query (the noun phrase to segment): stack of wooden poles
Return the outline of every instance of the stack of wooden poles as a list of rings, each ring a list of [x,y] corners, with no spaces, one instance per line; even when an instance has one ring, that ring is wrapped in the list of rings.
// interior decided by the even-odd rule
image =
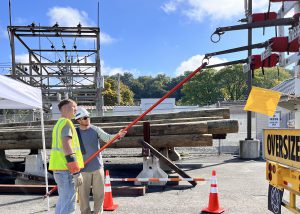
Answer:
[[[230,114],[229,109],[219,108],[214,109],[200,110],[194,111],[163,114],[151,114],[146,116],[129,130],[125,138],[111,145],[114,148],[132,148],[141,147],[137,140],[143,139],[143,122],[148,121],[151,127],[151,145],[156,148],[192,147],[212,146],[212,139],[218,139],[218,136],[225,136],[229,133],[234,133],[238,132],[238,121],[230,119]],[[33,122],[29,123],[0,124],[0,150],[15,149],[42,149],[41,132],[40,122]],[[92,124],[100,127],[108,133],[113,134],[130,124],[138,116],[109,116],[107,117],[95,117],[91,118]],[[49,150],[51,147],[51,137],[52,129],[56,121],[45,121],[46,146]]]

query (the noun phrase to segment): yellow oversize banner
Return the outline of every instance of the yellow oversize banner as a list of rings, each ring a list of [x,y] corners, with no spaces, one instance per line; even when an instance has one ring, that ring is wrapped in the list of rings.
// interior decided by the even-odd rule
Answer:
[[[265,158],[268,160],[274,161],[288,166],[293,167],[300,169],[300,149],[299,145],[300,141],[300,130],[298,129],[263,129],[264,136],[263,134],[264,150]]]
[[[244,110],[249,111],[251,111],[263,114],[272,117],[274,114],[280,98],[281,97],[281,93],[276,91],[271,90],[257,87],[252,87],[251,91],[247,100]]]

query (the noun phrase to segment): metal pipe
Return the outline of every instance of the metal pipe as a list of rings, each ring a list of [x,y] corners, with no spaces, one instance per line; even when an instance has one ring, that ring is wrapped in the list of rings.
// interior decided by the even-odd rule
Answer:
[[[11,0],[9,0],[9,21],[11,27],[12,25],[12,18],[11,5]]]
[[[236,52],[243,51],[251,49],[255,49],[267,47],[270,44],[267,42],[262,42],[264,43],[260,43],[254,44],[250,46],[249,45],[243,46],[236,48],[234,48],[226,50],[219,51],[205,54],[204,58],[209,58],[213,56],[225,54],[232,53]]]
[[[222,33],[229,31],[240,30],[247,29],[251,29],[265,27],[279,26],[290,25],[294,25],[298,20],[292,17],[290,18],[283,18],[272,20],[263,21],[251,23],[244,24],[231,26],[224,27],[220,27],[216,29],[215,33],[219,34]],[[251,8],[248,8],[250,12],[250,9],[252,12]]]
[[[222,63],[212,65],[208,66],[205,67],[207,68],[213,68],[217,67],[226,66],[238,64],[246,63],[248,62],[248,58],[245,59],[233,61]]]
[[[221,35],[228,31],[240,30],[251,29],[266,27],[278,26],[293,25],[298,22],[298,19],[291,17],[293,18],[282,18],[273,20],[269,20],[251,23],[244,24],[217,28],[213,34],[211,36],[211,41],[215,43],[219,41]],[[250,10],[252,15],[252,9],[253,8],[249,8],[248,6],[248,12],[250,12]],[[251,4],[252,5],[249,0],[248,4],[250,5]],[[218,36],[214,39],[214,35]]]
[[[102,75],[101,70],[100,53],[100,34],[98,34],[97,37],[97,44],[96,61],[96,70],[94,80],[96,84],[97,94],[96,100],[96,105],[97,115],[99,116],[103,116],[103,112],[104,113],[102,108],[104,105],[103,93],[103,89],[104,85],[102,87]],[[100,29],[99,30],[100,32]]]
[[[97,35],[80,34],[76,33],[78,32],[74,32],[71,34],[72,33],[68,34],[61,34],[57,35],[56,33],[51,34],[51,32],[48,33],[50,34],[44,34],[46,33],[41,34],[41,37],[56,37],[54,38],[61,37],[72,37],[72,38],[76,36],[77,37],[88,38],[92,38],[96,39],[97,37]],[[23,34],[25,33],[21,34],[17,33],[15,34],[21,37],[38,37],[38,34]],[[36,33],[39,33],[37,30]],[[64,33],[66,33],[65,31]]]
[[[251,134],[252,128],[252,123],[251,118],[252,116],[251,111],[247,111],[247,136],[246,140],[252,140]],[[252,71],[253,70],[249,69],[248,74],[248,80],[247,84],[248,90],[247,94],[249,95],[252,87]],[[248,31],[248,46],[250,47],[252,44],[252,28],[249,28]],[[248,16],[251,16],[252,14],[252,0],[248,0]],[[248,49],[248,58],[250,58],[252,54],[252,49]]]
[[[14,39],[15,33],[13,29],[11,29],[9,30],[10,34],[10,45],[11,49],[12,63],[12,74],[13,78],[16,78],[16,70],[15,55],[15,41]]]
[[[65,51],[70,52],[89,52],[87,53],[92,52],[97,52],[97,50],[87,49],[78,50],[76,49],[77,50],[73,49],[31,49],[32,52],[67,52]]]

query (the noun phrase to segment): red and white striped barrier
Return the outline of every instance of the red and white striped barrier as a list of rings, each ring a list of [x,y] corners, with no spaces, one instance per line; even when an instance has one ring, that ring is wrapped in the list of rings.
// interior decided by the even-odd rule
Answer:
[[[168,182],[191,181],[209,181],[212,179],[200,178],[110,178],[110,181],[119,182]]]

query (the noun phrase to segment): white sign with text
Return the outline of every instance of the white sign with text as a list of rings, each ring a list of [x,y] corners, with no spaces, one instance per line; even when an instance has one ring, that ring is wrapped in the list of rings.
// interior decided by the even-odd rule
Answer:
[[[280,112],[275,112],[273,116],[274,117],[269,117],[268,120],[268,127],[271,128],[280,128],[280,116],[281,116]]]

